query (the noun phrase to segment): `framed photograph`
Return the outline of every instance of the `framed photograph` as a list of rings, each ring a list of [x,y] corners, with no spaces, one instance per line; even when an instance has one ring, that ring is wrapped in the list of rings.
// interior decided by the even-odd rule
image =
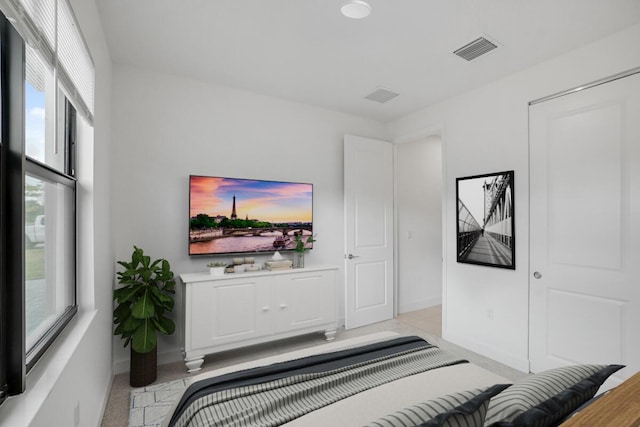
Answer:
[[[515,269],[514,184],[514,171],[501,172],[458,178],[456,180],[457,216],[457,261],[461,263],[467,263],[502,268]]]

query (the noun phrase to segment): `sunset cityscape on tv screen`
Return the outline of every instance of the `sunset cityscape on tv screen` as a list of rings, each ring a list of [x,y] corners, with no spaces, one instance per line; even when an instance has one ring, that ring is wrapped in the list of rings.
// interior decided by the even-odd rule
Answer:
[[[312,235],[313,207],[313,184],[201,176],[190,176],[190,204],[189,209],[190,229],[189,255],[257,252],[292,249],[296,234],[307,236]]]

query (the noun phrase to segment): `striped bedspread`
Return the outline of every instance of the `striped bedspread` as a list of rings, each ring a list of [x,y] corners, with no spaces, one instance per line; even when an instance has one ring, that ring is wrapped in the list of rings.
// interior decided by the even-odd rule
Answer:
[[[402,337],[383,342],[347,350],[307,357],[301,359],[243,371],[197,382],[188,388],[172,417],[169,426],[180,427],[229,426],[278,426],[320,408],[358,393],[395,380],[432,369],[467,362],[443,351],[418,337]]]

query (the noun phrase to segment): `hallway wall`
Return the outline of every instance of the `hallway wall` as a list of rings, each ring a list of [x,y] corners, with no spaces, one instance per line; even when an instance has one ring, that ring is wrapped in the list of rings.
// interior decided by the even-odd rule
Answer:
[[[396,185],[397,227],[398,309],[402,313],[441,304],[442,298],[442,144],[440,136],[430,136],[396,145]]]

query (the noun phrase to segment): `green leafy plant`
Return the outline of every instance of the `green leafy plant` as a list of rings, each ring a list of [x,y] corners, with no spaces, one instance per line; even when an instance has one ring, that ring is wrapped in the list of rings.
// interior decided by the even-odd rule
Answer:
[[[207,267],[226,267],[226,264],[223,262],[209,262],[207,265]]]
[[[149,256],[144,255],[143,250],[134,246],[134,250],[130,262],[122,261],[117,262],[126,269],[116,274],[122,287],[114,290],[113,297],[117,304],[114,313],[115,335],[119,335],[125,340],[124,347],[131,343],[133,350],[139,353],[147,353],[153,350],[157,344],[157,332],[171,336],[175,331],[175,322],[164,315],[174,309],[175,279],[169,263],[166,259],[156,260],[152,262]]]
[[[308,250],[310,249],[306,247],[306,244],[315,242],[317,240],[315,240],[313,235],[308,236],[306,240],[303,240],[302,235],[301,233],[295,235],[295,242],[296,244],[294,248],[294,251],[299,253],[303,253]]]

